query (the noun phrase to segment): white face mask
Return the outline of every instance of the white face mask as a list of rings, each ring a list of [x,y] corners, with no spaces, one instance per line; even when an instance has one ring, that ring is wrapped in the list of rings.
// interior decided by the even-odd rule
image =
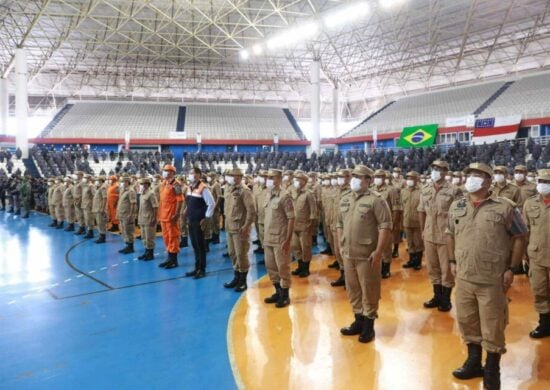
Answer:
[[[465,189],[470,193],[474,193],[480,190],[482,187],[484,179],[479,177],[469,176],[466,181],[465,185]]]
[[[456,185],[460,184],[461,181],[460,178],[454,177],[456,178],[452,178],[452,184]]]
[[[125,185],[125,183],[121,182],[123,183],[119,183],[121,184],[119,185],[121,189],[124,189]]]
[[[88,183],[88,179],[85,178],[81,181],[84,183]]]
[[[332,186],[337,186],[338,184],[338,180],[336,179],[332,179],[331,178],[330,183]]]
[[[550,194],[550,183],[538,183],[536,189],[537,187],[537,191],[542,195],[546,195]]]
[[[519,182],[524,181],[525,177],[525,175],[521,173],[515,173],[514,175],[514,179]]]
[[[441,173],[440,171],[432,170],[431,174],[431,178],[433,182],[436,182],[440,180],[441,178]]]
[[[193,174],[189,174],[187,178],[190,183],[193,183],[195,180],[195,178]]]
[[[309,184],[313,183],[313,179],[311,178],[309,178],[308,181],[308,183],[311,183]]]
[[[326,179],[322,181],[323,186],[327,186],[330,185],[330,180],[326,180]]]
[[[94,184],[97,186],[101,185],[100,184],[99,180],[98,182],[97,180]]]
[[[446,182],[447,181],[451,181],[452,177],[453,176],[447,175],[445,177]]]
[[[342,177],[338,177],[337,180],[337,185],[341,186],[344,185],[345,181],[346,180]]]
[[[377,186],[381,186],[383,184],[384,180],[381,178],[374,178],[374,184]]]
[[[78,178],[78,176],[77,175],[73,175],[70,177],[74,180],[77,180]]]
[[[389,179],[385,179],[384,181],[386,185],[390,185],[391,183]]]
[[[503,174],[495,174],[494,177],[495,182],[500,183],[501,183],[505,182],[505,178]]]
[[[393,172],[392,175],[396,180],[399,176],[399,173],[395,172]]]
[[[408,187],[414,187],[415,183],[414,180],[412,180],[408,179],[407,181],[406,179],[406,183]]]
[[[233,176],[227,176],[226,179],[227,177],[227,182],[229,185],[233,185],[235,184],[235,180]]]
[[[535,182],[535,178],[530,176],[528,176],[527,179],[529,182]]]
[[[428,178],[426,181],[426,182],[431,184],[433,182],[432,178]]]
[[[427,180],[423,178],[419,180],[422,182],[420,183],[425,183],[426,181]]]
[[[357,192],[361,189],[361,186],[362,180],[358,178],[354,177],[353,177],[350,182],[350,189],[351,187],[352,191]]]
[[[207,177],[207,182],[210,183],[212,182],[212,178],[211,177]]]
[[[144,192],[144,185],[140,185],[139,188],[139,192],[142,193]]]
[[[259,183],[263,185],[264,183],[265,185],[265,178],[263,177],[259,177],[258,180]]]
[[[57,181],[56,179],[55,184],[60,184],[61,183],[58,179]]]
[[[286,175],[284,175],[282,180],[284,181],[282,182],[287,182],[289,179],[290,178]]]
[[[298,180],[294,180],[293,183],[294,188],[299,189],[300,189],[300,182]]]
[[[274,187],[274,181],[271,179],[267,179],[266,183],[266,187],[269,189],[275,188]]]
[[[168,173],[167,171],[163,171],[162,174],[162,178],[165,179],[168,177]]]

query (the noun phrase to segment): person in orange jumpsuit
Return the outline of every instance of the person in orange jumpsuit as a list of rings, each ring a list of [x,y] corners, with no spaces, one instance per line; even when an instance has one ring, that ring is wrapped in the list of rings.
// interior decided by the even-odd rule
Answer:
[[[109,187],[107,193],[107,200],[108,214],[109,220],[112,225],[109,231],[114,232],[118,231],[118,227],[119,223],[118,219],[116,217],[116,213],[119,196],[119,191],[118,178],[114,175],[109,178]]]
[[[163,169],[163,181],[160,188],[160,198],[158,216],[158,221],[160,222],[165,246],[168,253],[168,259],[158,266],[167,269],[178,267],[178,261],[177,256],[179,252],[180,230],[179,222],[181,210],[184,199],[181,183],[175,179],[176,169],[173,165],[166,164]]]

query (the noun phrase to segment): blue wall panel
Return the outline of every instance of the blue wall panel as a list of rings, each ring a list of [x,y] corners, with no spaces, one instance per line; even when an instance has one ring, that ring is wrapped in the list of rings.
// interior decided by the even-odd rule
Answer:
[[[339,144],[338,146],[338,150],[341,152],[346,152],[352,150],[364,150],[364,142],[354,142],[356,143]]]

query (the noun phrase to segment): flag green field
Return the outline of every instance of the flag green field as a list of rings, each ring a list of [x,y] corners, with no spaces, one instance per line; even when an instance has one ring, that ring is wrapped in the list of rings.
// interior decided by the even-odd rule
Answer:
[[[404,128],[398,141],[397,146],[406,148],[415,147],[424,147],[433,145],[436,139],[438,124],[429,124],[428,125],[424,125],[408,127]]]

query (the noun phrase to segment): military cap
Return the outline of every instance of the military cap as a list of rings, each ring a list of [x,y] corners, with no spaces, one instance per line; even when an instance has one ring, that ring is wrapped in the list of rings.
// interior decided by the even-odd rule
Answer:
[[[464,174],[468,174],[473,171],[479,171],[487,174],[492,177],[493,175],[493,171],[491,167],[486,164],[482,163],[471,163],[468,167],[464,169]]]
[[[326,180],[330,178],[330,175],[326,174],[321,174],[321,180]]]
[[[493,170],[496,174],[497,172],[500,173],[508,174],[508,169],[504,166],[495,166],[493,169]]]
[[[536,177],[536,174],[533,172],[529,172],[527,176],[530,177]]]
[[[546,180],[550,180],[550,169],[541,169],[536,173],[538,173],[537,178],[538,176],[538,179]]]
[[[157,179],[162,179],[162,175],[159,174],[155,174],[153,177]]]
[[[401,168],[397,167],[394,167],[393,170],[393,172],[396,172],[401,173],[402,172]]]
[[[329,173],[328,175],[330,179],[336,179],[338,176],[336,173],[332,172],[333,173]]]
[[[351,171],[348,169],[341,169],[337,172],[337,176],[339,177],[343,177],[351,175]]]
[[[82,177],[89,179],[93,177],[92,175],[88,174],[84,174],[84,176]]]
[[[357,176],[366,176],[373,177],[374,173],[371,169],[366,166],[362,165],[356,165],[352,172],[351,171],[352,175]]]
[[[391,172],[387,171],[385,171],[386,178],[392,179],[393,177]]]
[[[70,177],[65,177],[63,180],[66,182],[71,182],[74,180]]]
[[[210,172],[208,172],[207,176],[212,177],[210,178],[215,178],[217,174],[215,173],[217,172],[212,171]]]
[[[77,175],[81,176],[84,175],[84,172],[80,171],[75,171],[74,174]]]
[[[171,164],[167,164],[163,167],[163,171],[171,171],[175,173],[176,172],[176,168],[172,165]]]
[[[141,184],[151,184],[151,179],[148,177],[143,177],[145,178],[141,178],[139,182]]]
[[[406,177],[410,177],[419,178],[419,174],[415,171],[409,171],[406,175]]]
[[[106,180],[106,177],[102,175],[103,176],[98,176],[96,179],[100,181],[104,181],[103,182]]]
[[[302,170],[295,170],[293,173],[294,177],[296,174],[304,174],[306,173]]]
[[[291,170],[287,170],[281,173],[284,175],[287,176],[291,176],[295,173]]]
[[[131,180],[132,177],[129,175],[125,173],[126,174],[121,175],[120,180],[122,181]]]
[[[463,173],[459,171],[456,171],[451,174],[455,177],[462,177],[463,175]]]
[[[267,176],[268,172],[269,171],[265,170],[261,169],[263,170],[259,170],[258,175],[261,176]]]
[[[228,171],[227,175],[232,176],[242,176],[244,175],[241,169],[239,168],[234,168]]]
[[[317,177],[318,175],[318,173],[314,171],[312,171],[308,173],[308,176],[313,177]]]
[[[527,167],[523,165],[516,165],[514,169],[514,171],[522,171],[527,172]]]
[[[436,160],[432,162],[431,166],[434,167],[434,166],[437,167],[444,169],[449,170],[449,166],[447,162],[442,160]]]
[[[269,177],[281,176],[283,174],[282,170],[276,169],[270,169],[267,174],[268,178]]]
[[[378,169],[374,172],[374,176],[384,176],[384,177],[386,176],[386,172],[382,169]]]
[[[294,174],[294,178],[303,180],[307,181],[308,180],[308,176],[304,173],[303,172],[299,172]]]

